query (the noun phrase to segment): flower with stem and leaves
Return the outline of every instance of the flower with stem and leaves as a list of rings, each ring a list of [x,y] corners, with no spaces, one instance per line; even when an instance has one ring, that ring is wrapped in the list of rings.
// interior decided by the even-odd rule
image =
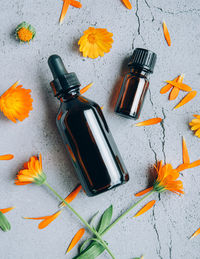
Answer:
[[[32,183],[34,183],[38,185],[44,185],[54,193],[56,197],[60,199],[71,211],[73,213],[74,213],[85,226],[85,227],[93,233],[95,237],[95,241],[106,250],[113,259],[115,258],[114,256],[108,247],[107,243],[103,240],[100,233],[93,227],[72,207],[59,195],[47,181],[47,179],[46,175],[43,171],[42,164],[42,158],[40,153],[39,157],[33,156],[31,157],[29,161],[24,164],[24,169],[19,171],[16,177],[15,185],[24,185]]]
[[[31,157],[28,162],[24,164],[24,169],[18,172],[15,183],[18,185],[21,185],[33,183],[40,185],[44,185],[54,193],[60,200],[64,204],[75,214],[84,225],[94,236],[85,241],[80,248],[79,254],[73,259],[81,259],[96,258],[106,250],[112,258],[115,258],[113,254],[109,248],[107,243],[101,238],[123,218],[138,205],[146,199],[150,197],[154,193],[161,193],[166,191],[170,191],[177,194],[183,194],[183,184],[181,180],[178,180],[180,172],[186,169],[198,166],[200,165],[200,159],[192,163],[184,163],[179,166],[175,169],[172,168],[171,164],[162,164],[162,161],[158,162],[155,167],[156,177],[152,186],[136,194],[136,197],[143,196],[115,220],[111,223],[113,211],[113,207],[112,205],[104,211],[102,215],[99,223],[97,227],[94,226],[93,222],[97,212],[93,217],[89,224],[70,204],[57,193],[47,181],[46,175],[43,171],[42,166],[42,159],[40,154],[39,158],[35,156]],[[50,224],[49,223],[60,214],[61,210],[50,216],[43,217],[39,218],[32,218],[35,219],[39,219],[44,220],[43,226],[46,226],[46,223]],[[141,215],[150,209],[155,204],[155,200],[152,200],[145,205],[134,217]],[[77,240],[78,242],[83,235],[79,233],[74,236],[78,236]],[[73,246],[77,242],[73,238],[72,242]]]

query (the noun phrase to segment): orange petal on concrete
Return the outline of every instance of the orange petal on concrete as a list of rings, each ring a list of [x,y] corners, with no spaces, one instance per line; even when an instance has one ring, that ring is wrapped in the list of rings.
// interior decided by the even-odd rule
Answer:
[[[82,94],[89,90],[94,83],[93,82],[84,87],[80,90],[80,94]]]
[[[153,207],[156,201],[157,200],[153,200],[149,202],[142,208],[142,209],[138,211],[134,217],[137,217],[145,213]]]
[[[9,207],[11,208],[0,209],[0,212],[4,213],[3,214],[8,212],[14,209],[16,207]]]
[[[50,216],[46,216],[48,217],[44,219],[38,226],[39,229],[44,229],[46,227],[59,216],[62,211],[61,210],[59,211],[54,214]]]
[[[63,21],[68,9],[70,4],[70,0],[64,0],[62,9],[59,22],[62,23],[62,21]]]
[[[135,126],[147,126],[157,124],[161,122],[163,120],[160,118],[153,118],[148,120],[135,124]]]
[[[186,144],[185,138],[183,136],[182,141],[182,151],[183,163],[190,163],[190,160],[187,147]]]
[[[179,88],[179,89],[187,92],[191,92],[192,90],[192,88],[186,84],[181,83],[172,81],[167,81],[169,80],[165,81],[169,84],[170,84],[175,87]]]
[[[68,248],[66,253],[67,253],[73,249],[71,248],[74,248],[76,244],[77,244],[84,234],[85,233],[85,229],[83,228],[81,228],[75,235],[72,240]]]
[[[191,239],[199,235],[200,233],[200,228],[196,230],[190,238]]]
[[[81,185],[78,185],[65,199],[66,202],[69,203],[73,201],[77,196],[80,191],[81,191],[82,187]],[[63,207],[67,205],[63,202],[59,205],[59,207]]]
[[[70,0],[70,5],[74,6],[72,7],[81,8],[82,6],[83,5],[79,2],[75,0]]]
[[[171,47],[171,40],[169,32],[166,24],[164,20],[163,22],[163,31],[165,39],[169,47],[170,45]]]
[[[142,191],[135,194],[136,197],[139,197],[151,191],[152,189],[153,191],[153,187],[154,186],[150,187]]]
[[[10,154],[5,154],[7,155],[0,155],[0,160],[10,160],[14,158],[14,155]]]
[[[124,4],[129,10],[132,9],[132,6],[129,0],[122,0],[122,1]]]
[[[189,102],[196,96],[197,92],[198,91],[192,91],[190,92],[173,108],[176,109],[184,105]]]

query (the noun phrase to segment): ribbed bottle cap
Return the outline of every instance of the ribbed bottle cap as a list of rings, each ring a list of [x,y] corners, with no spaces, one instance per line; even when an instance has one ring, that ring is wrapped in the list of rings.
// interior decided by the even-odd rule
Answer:
[[[133,53],[132,58],[128,65],[128,66],[133,67],[139,68],[140,69],[145,70],[151,73],[153,73],[154,67],[156,62],[157,56],[155,53],[149,50],[140,48],[136,48]]]

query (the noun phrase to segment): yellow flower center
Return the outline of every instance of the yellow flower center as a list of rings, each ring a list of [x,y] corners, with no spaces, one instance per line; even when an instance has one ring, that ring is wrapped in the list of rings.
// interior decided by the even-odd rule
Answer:
[[[97,41],[96,40],[95,34],[92,34],[88,35],[88,41],[92,44],[93,44]]]
[[[21,28],[17,33],[20,40],[25,42],[29,42],[32,38],[33,36],[32,32],[26,28]]]

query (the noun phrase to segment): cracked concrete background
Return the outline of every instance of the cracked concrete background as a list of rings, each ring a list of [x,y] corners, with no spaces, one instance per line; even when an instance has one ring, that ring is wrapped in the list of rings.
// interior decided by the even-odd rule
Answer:
[[[199,57],[200,47],[200,2],[195,0],[136,0],[132,0],[133,10],[127,10],[119,0],[108,1],[104,0],[81,0],[84,7],[80,10],[70,7],[63,24],[59,26],[58,21],[63,1],[53,0],[19,0],[5,1],[1,0],[0,31],[0,40],[1,94],[13,83],[20,78],[25,88],[31,88],[35,106],[30,117],[21,123],[13,124],[1,115],[0,132],[0,154],[15,153],[15,159],[9,162],[1,161],[0,168],[1,189],[0,187],[1,207],[16,206],[16,209],[7,215],[12,225],[12,230],[7,233],[0,232],[0,259],[39,259],[72,258],[77,252],[77,247],[72,250],[68,256],[63,255],[71,239],[81,225],[77,219],[66,210],[45,230],[37,230],[38,221],[24,221],[23,216],[41,216],[54,213],[57,208],[58,200],[44,188],[36,186],[17,187],[13,183],[16,172],[30,156],[39,152],[43,154],[43,165],[49,181],[65,197],[76,185],[78,181],[56,128],[55,119],[59,104],[51,92],[49,84],[52,78],[47,63],[48,56],[55,53],[62,57],[68,70],[76,72],[83,86],[93,81],[94,85],[85,95],[103,106],[106,118],[130,174],[130,181],[125,185],[94,198],[88,198],[82,191],[72,205],[88,220],[97,210],[101,212],[112,203],[114,207],[114,219],[135,201],[134,194],[147,186],[149,179],[149,170],[156,160],[164,160],[175,166],[181,163],[181,137],[185,136],[191,160],[199,159],[199,141],[188,128],[188,123],[192,118],[192,114],[199,113],[200,108],[199,95],[190,103],[175,111],[171,110],[178,101],[169,102],[166,95],[160,95],[159,91],[166,79],[172,79],[181,73],[185,73],[185,82],[198,92],[200,77]],[[110,232],[105,237],[118,259],[130,259],[144,254],[146,259],[199,259],[199,249],[200,239],[188,240],[190,236],[200,225],[200,169],[197,168],[183,173],[181,177],[184,183],[185,195],[181,197],[168,193],[153,197],[157,200],[156,206],[146,214],[136,219],[132,218],[134,210]],[[115,115],[112,106],[114,95],[121,77],[127,70],[126,64],[135,47],[143,47],[157,52],[158,59],[140,119],[140,121],[157,116],[164,118],[162,124],[149,127],[134,127],[134,122]],[[102,58],[94,60],[83,58],[78,51],[77,42],[83,32],[90,26],[106,28],[114,34],[114,43],[111,52]],[[13,29],[24,20],[35,26],[37,33],[35,40],[28,45],[19,44],[13,37]],[[172,46],[168,47],[163,37],[162,20],[165,20],[171,34]],[[100,258],[110,258],[105,252]],[[185,95],[181,93],[178,99]]]

